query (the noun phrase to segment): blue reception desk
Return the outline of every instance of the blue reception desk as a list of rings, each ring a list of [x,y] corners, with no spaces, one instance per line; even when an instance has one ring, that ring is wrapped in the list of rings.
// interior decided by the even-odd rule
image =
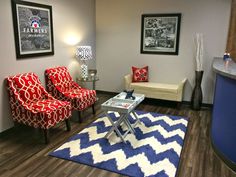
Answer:
[[[222,58],[214,58],[213,65],[213,69],[216,73],[216,81],[214,98],[213,107],[212,119],[211,132],[211,139],[213,147],[215,151],[222,160],[231,168],[236,172],[236,62],[230,61],[227,65]]]

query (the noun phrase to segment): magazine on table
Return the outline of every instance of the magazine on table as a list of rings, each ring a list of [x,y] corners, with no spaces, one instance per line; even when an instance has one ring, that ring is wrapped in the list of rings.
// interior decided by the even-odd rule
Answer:
[[[115,96],[114,98],[118,99],[127,100],[137,101],[138,100],[142,97],[143,97],[143,95],[134,93],[131,95],[134,97],[126,98],[127,93],[123,92],[121,92],[121,93]]]
[[[133,103],[119,101],[115,100],[110,100],[106,102],[106,105],[109,106],[123,108],[128,109],[132,104]]]

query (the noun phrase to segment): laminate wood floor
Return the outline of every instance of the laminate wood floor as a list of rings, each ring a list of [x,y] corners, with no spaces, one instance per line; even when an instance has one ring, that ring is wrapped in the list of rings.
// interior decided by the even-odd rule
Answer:
[[[65,131],[66,128],[64,122],[51,129],[49,134],[50,138],[50,142],[47,146],[44,143],[43,133],[39,130],[23,126],[17,126],[0,134],[0,176],[25,177],[25,176],[32,177],[67,177],[118,177],[122,175],[84,165],[69,161],[48,156],[48,153],[52,151],[64,143],[68,138],[82,130],[87,125],[96,119],[102,112],[99,105],[112,96],[113,95],[101,93],[98,94],[99,100],[95,107],[96,109],[96,115],[92,115],[92,109],[86,110],[82,115],[84,120],[82,124],[79,124],[75,118],[71,120],[71,131],[69,132]],[[211,108],[204,108],[200,111],[193,111],[187,105],[183,105],[177,110],[175,106],[167,104],[167,105],[160,104],[158,100],[150,101],[145,101],[136,109],[140,110],[165,114],[184,116],[189,118],[189,123],[186,137],[177,176],[182,177],[236,177],[236,174],[226,167],[226,165],[215,155],[211,146],[209,136],[210,132]]]

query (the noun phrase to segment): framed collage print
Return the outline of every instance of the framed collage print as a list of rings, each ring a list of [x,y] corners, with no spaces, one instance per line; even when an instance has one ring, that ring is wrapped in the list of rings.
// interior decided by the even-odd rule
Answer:
[[[178,55],[179,44],[180,24],[181,20],[181,16],[180,12],[175,14],[143,14],[142,16],[141,37],[141,53],[152,54],[161,54],[174,55]]]

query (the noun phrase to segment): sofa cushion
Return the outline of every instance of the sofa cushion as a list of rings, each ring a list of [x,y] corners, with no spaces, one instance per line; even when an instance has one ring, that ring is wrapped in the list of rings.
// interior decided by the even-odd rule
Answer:
[[[139,68],[132,66],[133,75],[132,82],[148,82],[148,66],[142,67],[144,68]]]
[[[27,103],[29,103],[42,99],[42,92],[41,83],[39,80],[38,76],[37,76],[33,73],[27,73],[23,74],[20,74],[13,77],[12,78],[13,81],[15,86],[16,87],[21,98],[22,99]]]
[[[146,90],[151,92],[153,91],[173,93],[177,93],[178,89],[178,85],[172,84],[164,84],[160,83],[146,82],[145,83],[139,82],[134,82],[136,83],[131,83],[130,85],[132,89],[137,89],[141,90],[139,89]]]
[[[37,112],[49,112],[57,110],[62,107],[64,107],[68,104],[70,103],[68,102],[57,100],[53,100],[47,99],[45,100],[40,100],[31,104],[30,105],[29,107],[33,110]]]
[[[72,82],[72,78],[69,73],[66,67],[55,67],[57,68],[52,68],[46,69],[47,74],[48,73],[51,80],[56,87],[60,88],[61,91],[67,91],[71,89]]]

